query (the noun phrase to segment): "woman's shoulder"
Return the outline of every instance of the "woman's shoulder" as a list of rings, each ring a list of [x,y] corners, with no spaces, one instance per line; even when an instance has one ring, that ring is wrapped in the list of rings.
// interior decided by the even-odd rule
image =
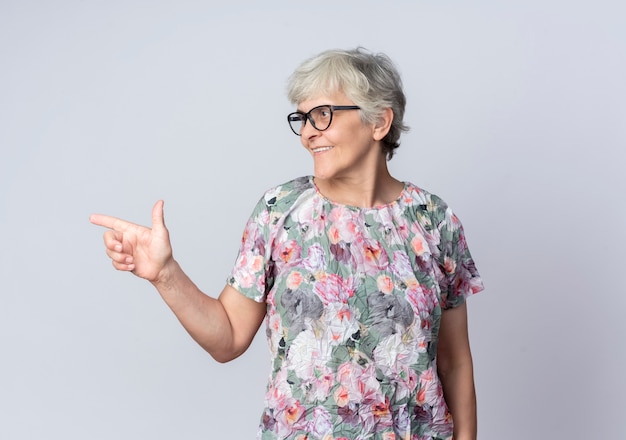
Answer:
[[[262,199],[263,202],[267,208],[274,210],[282,211],[293,205],[295,201],[299,199],[303,194],[311,191],[315,191],[315,189],[311,176],[302,176],[280,184],[270,188],[264,192]]]
[[[410,182],[405,182],[405,187],[406,201],[416,205],[421,208],[431,211],[448,210],[448,205],[441,197]]]
[[[436,194],[423,189],[411,183],[406,183],[405,190],[406,197],[405,204],[405,215],[416,219],[425,231],[430,231],[434,229],[444,229],[457,230],[460,226],[460,221],[449,206],[446,201]]]

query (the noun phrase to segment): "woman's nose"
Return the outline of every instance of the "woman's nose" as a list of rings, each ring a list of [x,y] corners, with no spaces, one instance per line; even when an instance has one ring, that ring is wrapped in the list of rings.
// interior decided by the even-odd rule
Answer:
[[[317,135],[319,132],[318,130],[314,128],[310,120],[307,120],[305,124],[302,127],[300,131],[301,137],[304,139],[309,139]]]

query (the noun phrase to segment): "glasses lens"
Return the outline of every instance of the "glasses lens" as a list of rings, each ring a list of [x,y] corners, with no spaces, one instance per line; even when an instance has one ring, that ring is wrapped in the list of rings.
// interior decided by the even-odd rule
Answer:
[[[332,118],[332,109],[328,106],[320,106],[315,108],[310,111],[310,116],[314,127],[318,130],[322,131],[327,129],[330,125]]]
[[[292,113],[288,115],[288,121],[290,126],[292,130],[296,135],[300,135],[301,131],[302,128],[304,124],[305,116],[299,113]]]

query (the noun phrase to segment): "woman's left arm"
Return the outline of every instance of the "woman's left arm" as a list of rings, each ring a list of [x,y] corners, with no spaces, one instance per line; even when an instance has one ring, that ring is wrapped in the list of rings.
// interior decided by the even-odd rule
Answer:
[[[473,366],[468,333],[467,307],[465,301],[463,304],[443,311],[441,321],[437,354],[438,373],[442,383],[445,400],[452,415],[454,424],[454,440],[476,440],[477,434],[476,398],[473,374]]]

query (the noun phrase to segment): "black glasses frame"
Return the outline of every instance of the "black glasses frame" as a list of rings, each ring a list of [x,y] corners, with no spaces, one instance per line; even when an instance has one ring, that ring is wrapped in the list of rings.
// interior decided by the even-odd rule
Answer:
[[[300,131],[306,124],[307,120],[311,122],[312,127],[319,131],[324,131],[328,129],[331,125],[333,116],[333,112],[339,110],[360,110],[360,107],[355,105],[321,105],[313,108],[306,113],[299,111],[294,112],[290,113],[287,117],[288,122],[291,129],[297,136],[301,136],[301,133],[295,130],[291,122],[302,122],[302,126],[300,127]],[[321,129],[316,126],[313,118],[311,114],[316,110],[325,107],[329,108],[330,112],[330,116],[328,125],[325,128]],[[295,115],[299,115],[297,119],[293,119]]]

